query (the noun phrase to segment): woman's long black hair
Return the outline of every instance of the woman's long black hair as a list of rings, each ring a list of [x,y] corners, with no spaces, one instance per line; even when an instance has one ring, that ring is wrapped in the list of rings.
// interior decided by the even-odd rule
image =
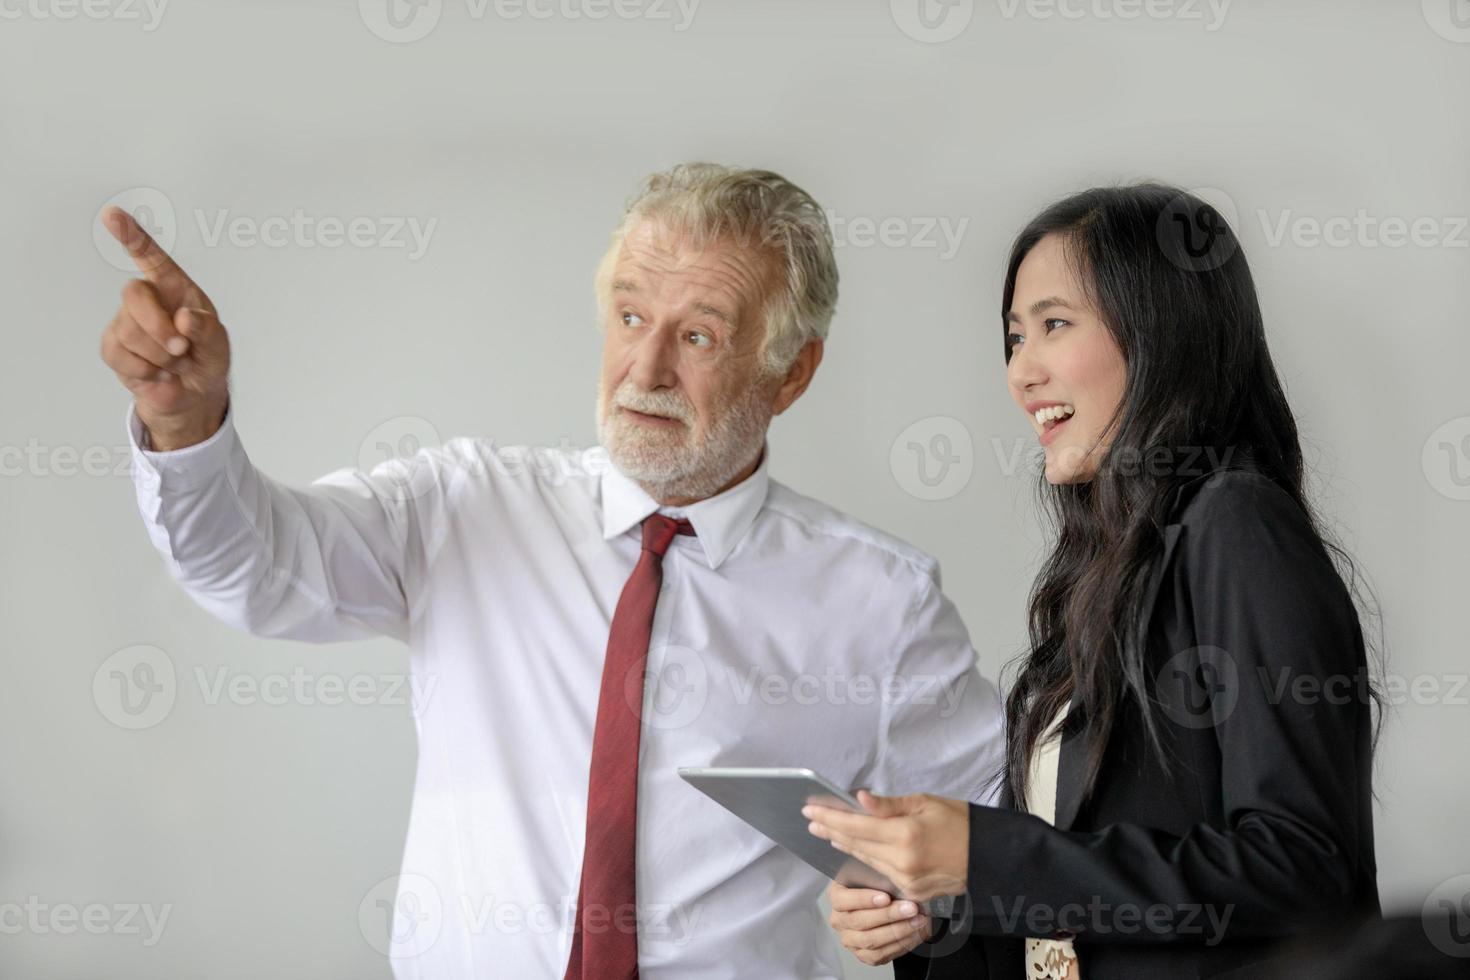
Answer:
[[[1057,536],[1054,548],[1040,570],[1029,601],[1029,650],[1007,699],[1006,781],[1018,806],[1024,805],[1027,764],[1041,736],[1076,690],[1083,716],[1068,723],[1086,726],[1089,747],[1083,795],[1093,791],[1109,735],[1121,711],[1137,708],[1149,743],[1167,772],[1150,694],[1139,615],[1148,574],[1163,545],[1161,535],[1175,489],[1196,476],[1203,460],[1227,469],[1250,464],[1298,502],[1355,598],[1360,595],[1351,557],[1326,537],[1303,491],[1303,457],[1295,420],[1269,353],[1253,280],[1235,233],[1215,208],[1182,189],[1154,183],[1089,189],[1047,207],[1019,233],[1009,257],[1001,311],[1004,334],[1021,261],[1044,237],[1056,235],[1127,364],[1125,390],[1096,476],[1085,482],[1053,485],[1040,477],[1040,497]],[[1194,466],[1114,465],[1116,461],[1195,460]],[[1381,709],[1381,694],[1369,683],[1369,697]]]

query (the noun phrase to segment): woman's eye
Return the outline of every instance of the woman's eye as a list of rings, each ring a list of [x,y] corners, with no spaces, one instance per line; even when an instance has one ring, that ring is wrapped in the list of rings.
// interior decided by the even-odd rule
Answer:
[[[635,313],[625,311],[622,315],[622,322],[628,326],[636,326],[642,324],[642,318]]]
[[[1007,333],[1006,344],[1008,350],[1025,341],[1022,335],[1015,333]]]
[[[1056,327],[1053,325],[1064,325],[1069,322],[1060,318],[1049,318],[1043,321],[1048,333]]]

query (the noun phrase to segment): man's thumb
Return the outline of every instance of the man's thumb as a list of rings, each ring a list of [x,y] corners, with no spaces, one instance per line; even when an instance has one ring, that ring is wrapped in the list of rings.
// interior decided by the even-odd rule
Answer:
[[[175,327],[202,356],[210,353],[219,343],[221,328],[214,314],[198,309],[185,307],[179,309],[175,316]]]

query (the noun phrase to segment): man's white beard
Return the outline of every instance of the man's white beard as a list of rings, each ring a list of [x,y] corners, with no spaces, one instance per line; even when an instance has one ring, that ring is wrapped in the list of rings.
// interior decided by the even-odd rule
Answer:
[[[599,380],[597,411],[599,438],[614,465],[656,499],[703,499],[715,494],[758,455],[763,445],[771,417],[770,407],[763,402],[759,383],[751,387],[738,401],[720,414],[702,435],[695,435],[696,412],[684,397],[667,392],[643,392],[625,380],[613,394],[609,407],[604,384]],[[658,427],[630,420],[617,406],[680,420],[684,427]]]

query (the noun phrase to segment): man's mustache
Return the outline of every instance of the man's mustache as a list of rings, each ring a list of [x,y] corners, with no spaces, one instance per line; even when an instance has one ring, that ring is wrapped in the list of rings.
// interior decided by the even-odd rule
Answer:
[[[614,407],[630,409],[645,414],[660,416],[688,423],[693,421],[695,414],[689,402],[674,396],[619,391],[613,399]]]

